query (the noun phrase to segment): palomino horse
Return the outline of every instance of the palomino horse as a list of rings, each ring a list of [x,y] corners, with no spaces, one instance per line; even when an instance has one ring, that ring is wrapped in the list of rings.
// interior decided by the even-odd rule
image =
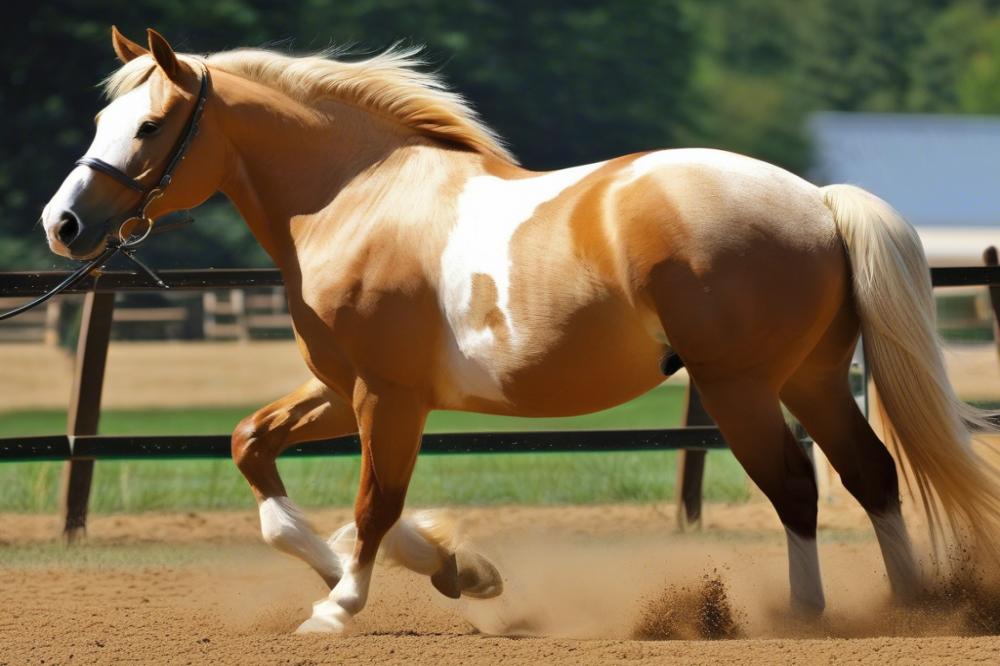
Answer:
[[[860,329],[890,425],[888,430],[932,509],[984,532],[996,525],[1000,500],[993,474],[971,450],[969,427],[984,420],[960,404],[949,385],[936,339],[928,268],[917,236],[889,205],[861,189],[842,185],[819,188],[775,166],[726,152],[698,149],[661,150],[541,174],[520,168],[475,113],[435,77],[418,71],[412,52],[392,51],[357,63],[242,49],[203,57],[176,54],[161,36],[149,30],[148,50],[113,31],[113,47],[124,65],[106,82],[111,103],[99,114],[94,142],[44,210],[44,226],[53,252],[78,259],[95,255],[118,229],[112,222],[136,205],[138,194],[97,162],[152,185],[191,118],[203,79],[210,83],[198,133],[162,195],[150,204],[150,217],[197,205],[219,190],[230,198],[283,274],[299,347],[316,379],[243,420],[232,437],[232,455],[257,497],[264,541],[309,563],[332,588],[300,630],[342,633],[365,603],[377,551],[425,574],[447,595],[491,596],[500,592],[500,577],[487,561],[452,544],[448,528],[429,517],[400,518],[426,415],[435,408],[530,416],[576,415],[620,404],[660,384],[662,367],[686,366],[734,454],[774,505],[787,533],[792,605],[816,613],[824,607],[816,542],[817,490],[810,462],[784,422],[781,402],[802,421],[871,518],[896,598],[911,599],[922,584],[902,520],[895,462],[858,409],[847,386],[848,366]],[[316,535],[285,491],[274,459],[296,441],[360,434],[363,459],[354,521],[327,544]]]

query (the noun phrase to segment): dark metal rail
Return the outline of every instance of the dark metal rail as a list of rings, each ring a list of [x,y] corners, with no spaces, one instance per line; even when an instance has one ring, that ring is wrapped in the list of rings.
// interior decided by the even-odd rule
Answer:
[[[280,272],[275,269],[168,269],[157,271],[172,290],[201,290],[284,286]],[[0,273],[0,297],[29,297],[41,295],[66,278],[67,272],[18,272]],[[106,293],[125,291],[147,291],[156,289],[147,276],[127,271],[108,271],[95,278],[90,276],[64,293],[79,294],[91,292]],[[932,283],[938,287],[1000,284],[1000,266],[977,266],[973,267],[940,267],[931,269]]]
[[[172,290],[202,290],[284,286],[283,281],[277,269],[167,269],[157,271]],[[147,276],[127,271],[107,271],[96,277],[90,276],[63,293],[80,294],[92,292],[105,293],[124,291],[149,291],[158,289]],[[61,282],[67,276],[66,272],[10,272],[0,274],[0,297],[39,296]]]
[[[423,437],[421,454],[546,453],[575,452],[646,451],[675,449],[706,450],[727,448],[716,427],[697,426],[661,430],[545,431],[505,432],[426,433]],[[230,458],[230,437],[226,435],[132,436],[82,436],[51,435],[0,439],[0,462],[36,460],[222,458]],[[282,456],[351,456],[360,454],[360,443],[357,435],[300,444],[287,450]]]

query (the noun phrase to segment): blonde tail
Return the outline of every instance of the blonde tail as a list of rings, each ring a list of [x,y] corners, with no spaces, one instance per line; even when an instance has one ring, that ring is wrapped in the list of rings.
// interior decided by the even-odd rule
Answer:
[[[849,255],[853,273],[853,297],[860,320],[866,355],[881,402],[885,437],[891,443],[899,462],[906,462],[924,506],[935,544],[945,525],[938,514],[939,508],[951,530],[972,536],[978,554],[1000,559],[1000,547],[995,542],[1000,520],[1000,473],[972,449],[971,431],[997,432],[992,413],[970,407],[958,399],[948,379],[935,325],[935,311],[928,265],[917,233],[890,205],[867,191],[850,185],[833,185],[821,189],[823,200],[833,213],[835,223]],[[905,467],[901,464],[908,485],[913,489]]]

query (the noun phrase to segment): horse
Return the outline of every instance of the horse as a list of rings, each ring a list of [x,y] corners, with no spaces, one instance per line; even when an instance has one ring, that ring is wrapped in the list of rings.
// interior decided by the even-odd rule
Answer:
[[[365,604],[378,552],[424,575],[446,596],[482,598],[501,594],[504,579],[488,559],[456,542],[454,528],[432,514],[404,515],[404,501],[428,411],[443,409],[526,416],[572,416],[618,405],[648,391],[683,363],[735,457],[773,505],[787,535],[791,608],[816,617],[825,607],[817,548],[817,486],[807,454],[786,425],[782,404],[804,425],[870,518],[885,564],[893,598],[905,603],[919,596],[923,577],[903,520],[896,461],[862,415],[848,387],[849,365],[860,331],[899,463],[906,461],[929,513],[965,524],[988,545],[1000,511],[997,475],[970,446],[970,428],[987,428],[986,415],[960,403],[948,381],[935,331],[929,268],[917,234],[888,203],[849,184],[818,187],[774,165],[732,153],[694,148],[655,150],[549,172],[524,169],[464,100],[422,68],[416,50],[397,48],[357,61],[243,49],[202,56],[179,54],[153,29],[144,47],[112,29],[112,46],[122,64],[105,82],[110,104],[98,115],[94,142],[43,210],[42,222],[52,251],[75,260],[95,256],[122,232],[117,226],[141,200],[147,223],[174,210],[193,208],[217,192],[227,195],[284,277],[297,344],[314,378],[240,422],[232,437],[232,457],[257,499],[263,541],[310,564],[331,588],[298,631],[344,634]],[[274,459],[296,442],[354,434],[361,441],[361,472],[353,521],[324,542],[287,494]],[[197,112],[197,132],[164,187],[144,198]]]

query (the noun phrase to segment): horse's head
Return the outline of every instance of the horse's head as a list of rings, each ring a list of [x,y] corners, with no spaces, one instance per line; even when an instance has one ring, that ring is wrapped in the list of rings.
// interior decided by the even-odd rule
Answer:
[[[225,150],[220,132],[214,131],[210,105],[201,111],[197,104],[207,91],[207,69],[195,59],[176,55],[166,40],[153,30],[148,30],[148,49],[128,40],[112,27],[112,40],[115,52],[124,65],[110,85],[111,103],[97,115],[94,141],[44,209],[42,219],[50,248],[57,254],[76,259],[87,259],[100,253],[110,241],[124,233],[142,233],[149,221],[172,211],[195,207],[214,193],[222,181]],[[171,169],[171,164],[179,153],[184,157]],[[169,184],[162,178],[169,170]],[[197,136],[190,128],[195,121]]]

